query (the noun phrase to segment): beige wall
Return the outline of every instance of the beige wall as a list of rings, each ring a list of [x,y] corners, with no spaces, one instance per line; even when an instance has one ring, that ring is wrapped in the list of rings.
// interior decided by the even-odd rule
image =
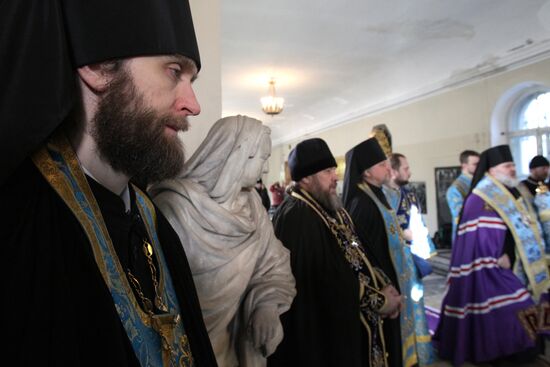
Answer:
[[[186,155],[189,158],[203,140],[210,128],[221,116],[221,69],[220,16],[221,12],[219,0],[211,0],[207,1],[195,0],[191,0],[190,2],[200,53],[202,67],[198,78],[193,85],[199,102],[201,106],[201,112],[199,116],[189,118],[191,128],[181,136],[185,145]]]
[[[532,81],[550,85],[550,59],[538,63],[501,73],[488,78],[399,107],[349,123],[343,126],[307,136],[295,141],[274,147],[270,161],[270,170],[267,180],[270,183],[280,178],[280,170],[290,150],[297,142],[310,137],[321,137],[327,142],[335,156],[343,156],[347,150],[367,138],[372,126],[382,123],[387,125],[393,137],[393,151],[405,154],[408,158],[413,174],[412,181],[426,181],[427,199],[427,224],[432,234],[437,230],[437,222],[434,168],[458,165],[458,154],[466,148],[481,151],[489,147],[491,139],[490,122],[494,107],[500,97],[513,86],[526,81]]]

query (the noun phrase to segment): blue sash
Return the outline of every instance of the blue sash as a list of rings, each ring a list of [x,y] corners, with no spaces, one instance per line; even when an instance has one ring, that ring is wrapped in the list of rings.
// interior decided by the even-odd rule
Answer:
[[[96,263],[111,294],[115,307],[136,355],[142,366],[194,366],[190,348],[179,312],[179,307],[169,271],[156,233],[156,220],[154,207],[150,201],[140,190],[135,187],[138,208],[145,222],[159,267],[159,280],[162,298],[168,309],[168,313],[150,316],[142,310],[136,299],[116,254],[98,205],[78,162],[76,156],[64,135],[59,134],[52,137],[48,143],[33,155],[32,160],[45,178],[67,205],[79,221],[90,242]],[[157,330],[171,333],[173,337],[162,340]],[[170,347],[165,346],[163,351],[163,342],[169,341]],[[172,353],[167,352],[170,348]]]
[[[542,227],[542,231],[544,236],[545,248],[545,253],[548,254],[550,253],[550,193],[545,185],[546,190],[542,191],[536,193],[534,200],[534,204],[537,210],[539,220]]]
[[[449,207],[452,217],[452,235],[451,242],[454,243],[458,226],[459,214],[461,211],[465,198],[469,192],[472,180],[472,176],[461,173],[457,178],[451,185],[447,191],[446,196]]]
[[[478,184],[472,192],[480,197],[494,209],[506,224],[513,236],[516,246],[516,250],[521,261],[517,261],[514,267],[514,272],[523,283],[530,288],[537,303],[541,295],[547,291],[550,285],[550,278],[544,254],[544,247],[536,215],[527,201],[521,196],[517,199],[497,180],[487,174]]]
[[[435,363],[435,354],[431,344],[431,337],[429,333],[425,315],[423,299],[423,286],[416,275],[415,268],[410,247],[406,245],[399,223],[394,210],[388,210],[372,191],[367,184],[362,183],[357,186],[368,195],[376,204],[384,220],[390,253],[395,270],[398,276],[399,286],[404,297],[405,307],[400,314],[403,366],[408,367],[417,364],[421,366],[427,366]]]
[[[463,198],[465,198],[469,191],[472,180],[472,177],[465,174],[460,174],[457,178],[451,185],[457,188],[458,192],[459,191]]]

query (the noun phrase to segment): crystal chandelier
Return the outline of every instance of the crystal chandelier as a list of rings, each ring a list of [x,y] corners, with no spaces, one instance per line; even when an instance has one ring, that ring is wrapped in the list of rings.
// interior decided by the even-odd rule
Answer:
[[[276,97],[275,92],[275,80],[272,78],[269,83],[269,95],[261,98],[262,109],[266,114],[271,115],[275,115],[280,113],[283,109],[284,102],[284,98]]]

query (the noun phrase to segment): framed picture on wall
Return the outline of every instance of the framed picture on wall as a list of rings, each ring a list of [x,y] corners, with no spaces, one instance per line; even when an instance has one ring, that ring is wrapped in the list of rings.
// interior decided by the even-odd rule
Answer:
[[[436,199],[437,209],[437,215],[438,231],[440,240],[444,246],[450,246],[451,241],[452,221],[452,217],[446,199],[446,191],[455,179],[460,175],[461,171],[460,166],[452,166],[450,167],[435,167],[435,174]]]
[[[424,182],[416,181],[412,181],[408,183],[408,188],[415,194],[418,201],[419,207],[420,205],[421,214],[427,214],[426,188],[426,183]]]

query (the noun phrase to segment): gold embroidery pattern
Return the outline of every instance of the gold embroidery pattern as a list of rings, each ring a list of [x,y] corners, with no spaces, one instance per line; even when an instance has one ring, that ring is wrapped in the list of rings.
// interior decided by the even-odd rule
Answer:
[[[343,209],[336,213],[336,218],[329,215],[307,192],[300,190],[294,190],[291,195],[307,204],[320,217],[336,239],[339,246],[343,252],[346,259],[357,275],[359,281],[360,315],[361,320],[369,336],[369,349],[371,358],[370,365],[377,367],[386,367],[387,365],[382,325],[380,316],[376,311],[385,304],[385,297],[380,293],[371,291],[369,296],[365,295],[366,289],[380,289],[377,280],[376,274],[370,263],[362,251],[360,242],[353,229],[353,223],[347,212]],[[373,336],[371,328],[375,328],[376,334]],[[366,273],[373,275],[370,278]]]
[[[128,303],[137,314],[142,324],[150,328],[152,327],[152,320],[141,308],[138,303],[118,259],[98,205],[78,162],[76,156],[63,133],[58,133],[51,138],[46,147],[39,149],[32,157],[33,162],[47,181],[71,210],[82,226],[91,245],[94,258],[106,285],[111,289],[121,290],[120,294],[128,298]],[[138,329],[133,325],[137,323],[131,311],[121,304],[114,304],[118,314],[129,317],[123,324],[130,341],[140,337]],[[103,256],[98,235],[95,231],[92,220],[84,210],[91,212],[97,223],[101,235],[105,240],[107,251],[111,256],[115,270],[108,271]],[[50,157],[50,153],[62,157],[85,200],[77,200],[76,192],[68,178],[61,172],[62,168]],[[181,342],[185,366],[193,366],[193,361],[186,335]],[[164,282],[164,270],[161,266],[160,273],[161,284]],[[154,217],[154,209],[144,196],[146,202],[151,208]],[[119,276],[112,277],[108,274],[115,274]],[[151,232],[147,225],[147,230]]]

